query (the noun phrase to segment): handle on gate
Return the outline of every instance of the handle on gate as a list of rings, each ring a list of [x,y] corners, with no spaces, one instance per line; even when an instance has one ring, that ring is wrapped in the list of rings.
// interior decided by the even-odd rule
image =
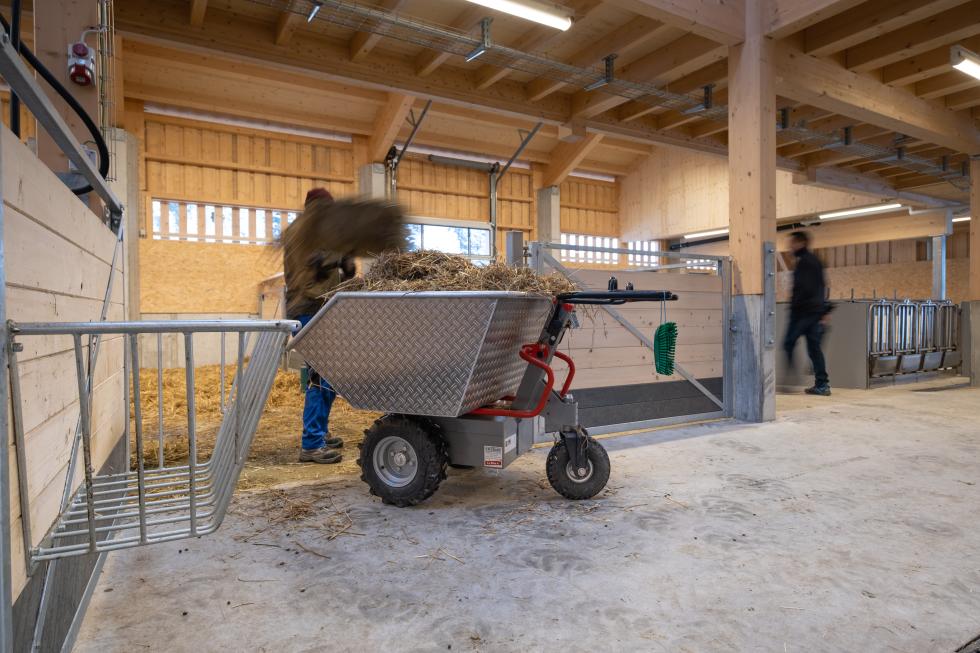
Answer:
[[[566,396],[570,388],[575,375],[575,365],[571,357],[555,349],[554,356],[565,362],[568,367],[568,372],[559,395],[562,399]]]
[[[545,387],[537,405],[533,409],[521,410],[483,407],[475,410],[470,414],[482,415],[512,417],[521,419],[537,417],[544,409],[555,384],[555,377],[553,369],[546,363],[538,358],[547,355],[548,346],[538,343],[523,345],[519,353],[520,357],[530,364],[543,370],[546,375]]]

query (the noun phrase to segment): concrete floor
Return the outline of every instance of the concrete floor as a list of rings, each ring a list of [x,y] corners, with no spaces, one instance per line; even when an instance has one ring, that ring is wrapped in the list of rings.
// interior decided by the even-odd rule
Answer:
[[[614,464],[608,490],[594,501],[567,502],[553,493],[544,477],[545,450],[535,451],[504,471],[454,471],[434,498],[417,510],[381,506],[355,478],[290,489],[283,495],[241,495],[217,536],[111,554],[74,650],[85,652],[154,650],[347,651],[951,651],[980,633],[980,552],[975,531],[980,509],[977,464],[980,453],[980,391],[965,388],[959,380],[862,392],[841,390],[831,400],[780,396],[780,418],[769,425],[712,423],[605,440]],[[315,501],[314,516],[275,523],[285,505],[300,509]]]

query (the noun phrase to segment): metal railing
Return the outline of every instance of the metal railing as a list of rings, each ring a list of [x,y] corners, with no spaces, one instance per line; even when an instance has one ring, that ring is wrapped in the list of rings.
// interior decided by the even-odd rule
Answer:
[[[287,340],[299,323],[288,321],[175,321],[153,322],[39,323],[8,325],[12,345],[9,360],[13,425],[17,456],[21,513],[30,516],[26,469],[27,461],[22,405],[38,398],[22,396],[17,356],[22,337],[71,336],[78,396],[80,436],[84,465],[82,482],[41,542],[34,548],[28,519],[24,521],[25,554],[29,570],[40,561],[118,549],[209,534],[219,528],[253,438]],[[91,342],[108,335],[122,335],[129,374],[124,376],[125,438],[134,450],[125,472],[96,475],[94,466],[91,388],[93,373],[87,364],[83,337]],[[157,370],[158,432],[156,466],[147,463],[145,420],[141,387],[141,336],[156,336],[157,345],[165,332],[183,335],[185,365],[186,439],[186,464],[166,465],[165,438],[180,438],[180,434],[165,434],[163,415],[164,396],[162,368]],[[223,414],[211,454],[206,461],[200,460],[195,387],[194,334],[217,333],[237,335],[237,367],[226,397],[222,383]],[[73,465],[69,464],[67,483],[73,483]]]
[[[959,336],[960,308],[949,301],[919,300],[876,300],[868,302],[867,338],[869,365],[872,377],[889,376],[896,374],[956,368],[960,365]]]

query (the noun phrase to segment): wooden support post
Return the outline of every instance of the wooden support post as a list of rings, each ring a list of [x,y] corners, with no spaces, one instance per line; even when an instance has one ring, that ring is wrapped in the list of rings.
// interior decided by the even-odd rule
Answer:
[[[776,241],[776,150],[776,100],[773,67],[773,41],[765,35],[765,11],[762,2],[747,2],[746,8],[745,42],[729,49],[729,148],[730,247],[734,259],[733,366],[735,395],[733,405],[735,418],[750,421],[772,420],[775,416],[774,352],[776,347],[771,332],[764,339],[765,325],[771,319],[764,296],[764,244]]]
[[[536,237],[539,242],[545,243],[558,242],[561,234],[560,211],[560,190],[558,186],[547,186],[537,190],[537,222]]]

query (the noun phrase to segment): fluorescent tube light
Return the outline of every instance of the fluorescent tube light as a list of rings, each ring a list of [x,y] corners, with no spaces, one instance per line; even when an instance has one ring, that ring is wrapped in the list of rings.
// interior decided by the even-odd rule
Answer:
[[[487,48],[483,45],[478,46],[467,55],[463,59],[468,63],[473,61],[487,52]]]
[[[953,218],[952,221],[954,223],[967,222],[971,220],[971,216],[963,216],[965,217],[961,217]]]
[[[566,13],[561,12],[559,8],[545,3],[532,0],[466,0],[472,3],[554,28],[563,31],[568,30],[573,22]]]
[[[322,7],[322,2],[314,0],[311,7],[310,11],[307,17],[307,22],[310,23],[312,22]]]
[[[878,205],[854,209],[845,210],[821,214],[817,217],[822,220],[827,220],[850,217],[896,210],[904,207],[904,205],[899,203]]]
[[[951,63],[953,67],[975,78],[980,79],[980,56],[958,45],[951,46]]]
[[[729,229],[721,229],[694,233],[682,236],[686,240],[702,238],[707,237],[725,235],[729,233]]]

